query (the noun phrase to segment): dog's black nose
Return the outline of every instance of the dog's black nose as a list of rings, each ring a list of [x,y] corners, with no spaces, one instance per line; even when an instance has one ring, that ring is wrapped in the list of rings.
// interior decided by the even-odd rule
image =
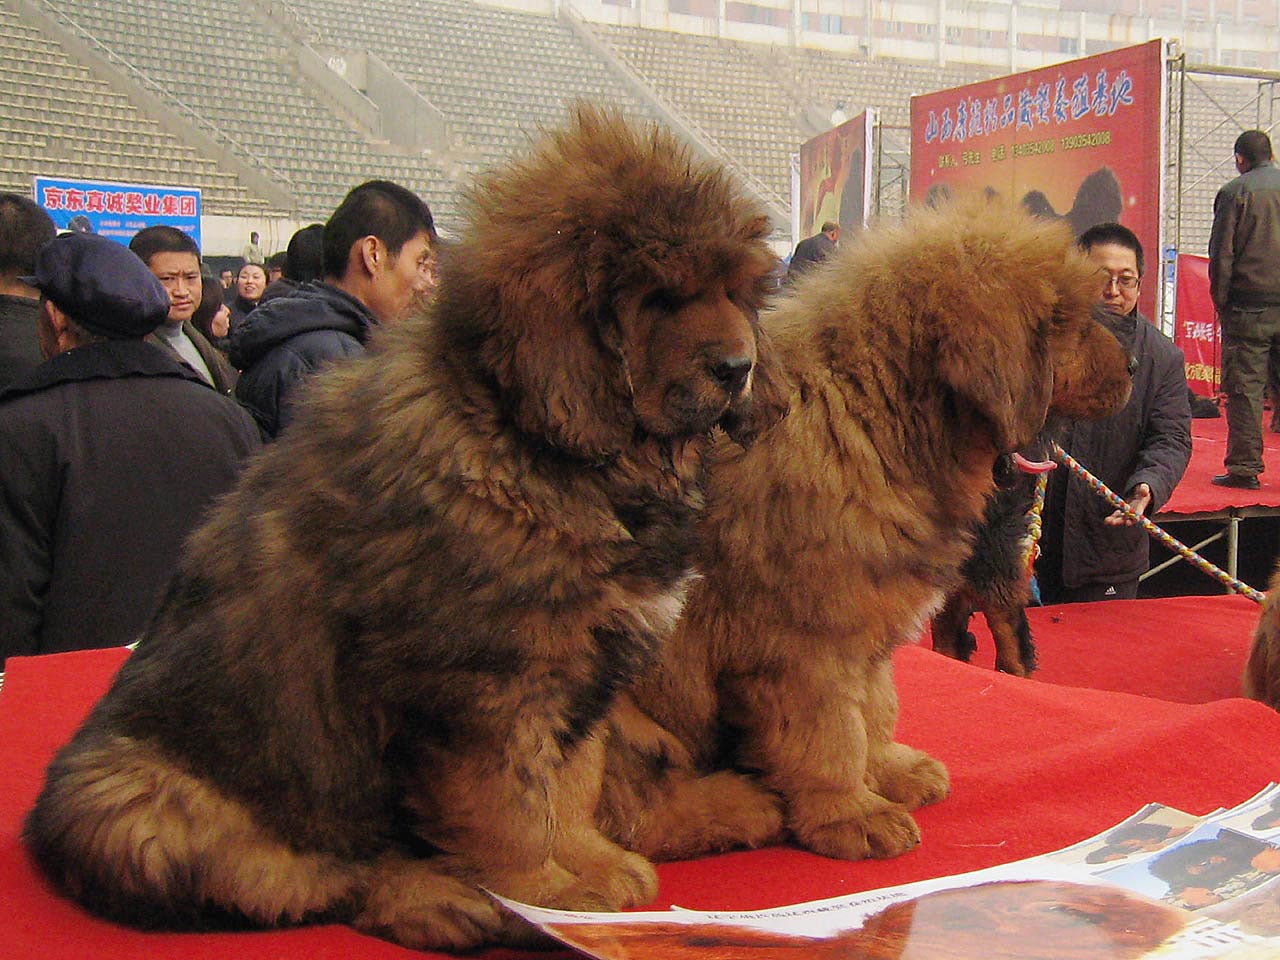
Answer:
[[[713,377],[728,391],[736,394],[742,390],[753,365],[753,361],[749,357],[739,356],[724,358],[710,366],[710,371]]]

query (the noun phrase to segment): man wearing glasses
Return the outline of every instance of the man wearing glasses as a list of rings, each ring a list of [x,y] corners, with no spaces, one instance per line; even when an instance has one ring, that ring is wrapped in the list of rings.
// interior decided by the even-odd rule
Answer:
[[[1227,472],[1212,479],[1217,485],[1257,490],[1263,466],[1262,413],[1269,358],[1280,349],[1280,171],[1274,166],[1271,141],[1263,130],[1242,132],[1234,144],[1236,170],[1241,174],[1218,191],[1214,204],[1214,220],[1209,243],[1210,290],[1222,329],[1222,384],[1226,397],[1228,440],[1224,462]]]
[[[1060,420],[1050,426],[1062,447],[1126,500],[1136,513],[1147,517],[1166,502],[1185,471],[1191,452],[1190,413],[1182,350],[1136,311],[1144,264],[1142,246],[1132,231],[1117,223],[1103,223],[1086,230],[1077,242],[1098,269],[1100,320],[1108,326],[1133,358],[1133,392],[1127,404],[1115,415],[1100,421]],[[1139,578],[1150,566],[1147,534],[1120,511],[1113,509],[1078,479],[1070,479],[1061,468],[1052,474],[1044,508],[1042,554],[1036,569],[1042,597],[1046,603],[1136,598]]]

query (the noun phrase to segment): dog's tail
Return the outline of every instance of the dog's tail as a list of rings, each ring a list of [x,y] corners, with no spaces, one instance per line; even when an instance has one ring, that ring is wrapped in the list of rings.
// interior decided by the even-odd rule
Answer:
[[[25,823],[24,838],[36,861],[59,888],[98,915],[134,926],[153,929],[229,929],[320,919],[350,913],[361,878],[358,870],[327,854],[299,853],[264,833],[245,808],[170,763],[147,744],[125,737],[85,730],[63,751],[49,768],[45,785]]]

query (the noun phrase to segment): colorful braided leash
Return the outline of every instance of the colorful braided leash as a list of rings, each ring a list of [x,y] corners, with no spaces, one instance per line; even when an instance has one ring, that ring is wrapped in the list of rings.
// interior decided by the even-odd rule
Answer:
[[[1039,542],[1042,534],[1042,515],[1048,480],[1048,470],[1038,475],[1032,504],[1026,513],[1027,535],[1026,547],[1022,558],[1024,570],[1031,576],[1034,565],[1040,554]]]
[[[1052,455],[1110,504],[1138,523],[1151,537],[1233,591],[1242,594],[1257,603],[1263,603],[1265,595],[1222,570],[1173,537],[1147,518],[1138,514],[1123,500],[1061,448],[1056,442],[1051,442]]]

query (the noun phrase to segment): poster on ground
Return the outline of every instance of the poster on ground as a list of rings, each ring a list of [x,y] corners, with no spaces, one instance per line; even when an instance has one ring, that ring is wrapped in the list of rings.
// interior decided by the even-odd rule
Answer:
[[[825,221],[837,221],[848,236],[867,225],[871,210],[871,186],[872,137],[876,120],[876,111],[868,110],[806,142],[800,147],[799,162],[800,203],[799,232],[793,242],[816,235]]]
[[[1017,200],[1039,217],[1066,220],[1076,237],[1098,222],[1117,221],[1132,229],[1144,247],[1148,282],[1143,284],[1138,309],[1156,321],[1162,202],[1163,117],[1165,88],[1164,40],[1154,40],[1142,45],[911,98],[911,195],[913,202],[935,202],[966,189],[987,189]]]
[[[145,227],[159,225],[173,226],[190,235],[200,245],[201,190],[194,188],[136,184],[42,176],[35,176],[32,198],[47,211],[60,231],[95,233],[126,245],[137,232]]]

